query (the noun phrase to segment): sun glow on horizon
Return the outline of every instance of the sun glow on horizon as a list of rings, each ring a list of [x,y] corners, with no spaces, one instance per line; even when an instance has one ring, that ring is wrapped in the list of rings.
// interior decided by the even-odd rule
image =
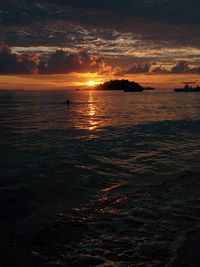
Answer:
[[[81,73],[73,73],[66,75],[61,74],[53,75],[0,75],[0,90],[10,89],[37,90],[42,90],[71,89],[80,88],[86,89],[88,88],[92,90],[98,85],[103,83],[106,81],[114,79],[126,79],[137,82],[144,86],[148,86],[153,87],[157,89],[172,89],[184,86],[183,85],[183,82],[187,80],[192,81],[200,80],[200,74],[157,74],[152,75],[138,74],[131,74],[124,76],[112,76],[108,77],[103,75],[98,75],[91,73],[87,74]]]
[[[88,81],[86,84],[90,87],[91,87],[95,86],[99,84],[99,82],[94,81],[90,80],[92,81]]]

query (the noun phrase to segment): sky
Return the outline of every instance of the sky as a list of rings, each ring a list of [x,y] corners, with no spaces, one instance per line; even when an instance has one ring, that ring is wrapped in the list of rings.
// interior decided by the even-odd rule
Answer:
[[[85,87],[89,85],[96,84],[112,79],[128,79],[158,88],[172,88],[176,86],[182,86],[182,82],[195,82],[199,85],[200,69],[200,18],[199,14],[200,6],[199,0],[89,0],[6,0],[1,0],[0,11],[0,88],[44,89]]]

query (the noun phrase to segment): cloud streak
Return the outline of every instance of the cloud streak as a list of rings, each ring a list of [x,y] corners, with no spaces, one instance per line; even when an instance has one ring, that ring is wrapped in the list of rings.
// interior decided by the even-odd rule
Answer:
[[[116,31],[123,33],[131,33],[134,39],[149,42],[154,42],[158,45],[193,45],[199,47],[200,38],[198,33],[200,29],[200,18],[199,14],[200,4],[199,0],[153,0],[149,1],[145,0],[103,0],[99,1],[87,0],[67,0],[69,1],[59,0],[55,1],[51,0],[32,1],[24,0],[2,0],[0,8],[0,18],[1,26],[5,28],[6,35],[6,39],[9,45],[16,43],[16,36],[17,34],[18,44],[26,42],[30,44],[34,42],[36,46],[46,42],[52,45],[58,45],[61,41],[62,45],[74,43],[73,36],[78,39],[79,34],[83,35],[83,30],[80,34],[79,27],[83,28],[85,32],[95,30],[99,32],[103,31],[105,34],[104,38],[108,41],[111,35],[105,33]],[[62,22],[63,26],[62,31],[56,28]],[[36,32],[39,27],[40,33]],[[69,38],[65,37],[69,34]],[[41,31],[41,25],[43,30]]]
[[[190,63],[186,61],[181,60],[176,64],[169,70],[162,66],[160,66],[156,67],[151,70],[151,73],[160,74],[200,74],[200,66],[190,66]]]
[[[76,53],[71,53],[67,51],[60,49],[54,52],[45,54],[29,53],[18,53],[14,52],[7,46],[0,46],[0,74],[67,74],[75,72],[80,73],[97,73],[103,75],[117,76],[121,76],[135,74],[140,74],[144,73],[149,74],[200,74],[200,66],[198,65],[195,66],[186,61],[182,60],[171,66],[171,68],[167,68],[163,65],[159,65],[155,62],[137,62],[137,60],[131,63],[130,67],[125,67],[118,65],[112,66],[105,61],[103,57],[91,55],[88,51],[80,51]]]
[[[61,50],[56,51],[50,55],[46,56],[39,56],[32,54],[20,54],[14,53],[6,46],[0,47],[0,74],[66,74],[74,72],[96,72],[100,74],[107,74],[112,71],[112,68],[104,62],[103,58],[90,55],[88,52],[84,51],[77,53],[72,53],[70,54]]]

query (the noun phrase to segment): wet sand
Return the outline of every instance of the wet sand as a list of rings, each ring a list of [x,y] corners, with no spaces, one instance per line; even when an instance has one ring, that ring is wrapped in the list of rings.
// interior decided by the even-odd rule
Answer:
[[[127,189],[125,184],[115,184],[111,186],[103,188],[96,199],[78,209],[74,208],[64,214],[60,214],[56,222],[49,223],[49,225],[42,228],[40,232],[34,236],[33,240],[20,244],[16,244],[15,255],[5,264],[0,266],[20,266],[24,267],[33,266],[81,266],[99,266],[103,267],[114,266],[170,266],[168,267],[181,266],[195,267],[200,266],[200,186],[199,173],[195,172],[187,172],[176,178],[172,178],[165,182],[150,185],[136,186],[135,191],[130,194]]]

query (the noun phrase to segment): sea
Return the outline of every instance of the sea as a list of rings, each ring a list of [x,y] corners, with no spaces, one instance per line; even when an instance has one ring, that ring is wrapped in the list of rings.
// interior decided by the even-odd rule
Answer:
[[[125,93],[121,91],[68,90],[62,91],[34,91],[18,90],[14,91],[0,90],[0,97],[0,256],[0,266],[47,266],[51,267],[74,266],[126,267],[131,266],[200,266],[199,260],[200,246],[200,220],[200,93],[177,93],[172,90],[157,90],[140,93]],[[67,99],[71,100],[69,106],[65,103]]]

